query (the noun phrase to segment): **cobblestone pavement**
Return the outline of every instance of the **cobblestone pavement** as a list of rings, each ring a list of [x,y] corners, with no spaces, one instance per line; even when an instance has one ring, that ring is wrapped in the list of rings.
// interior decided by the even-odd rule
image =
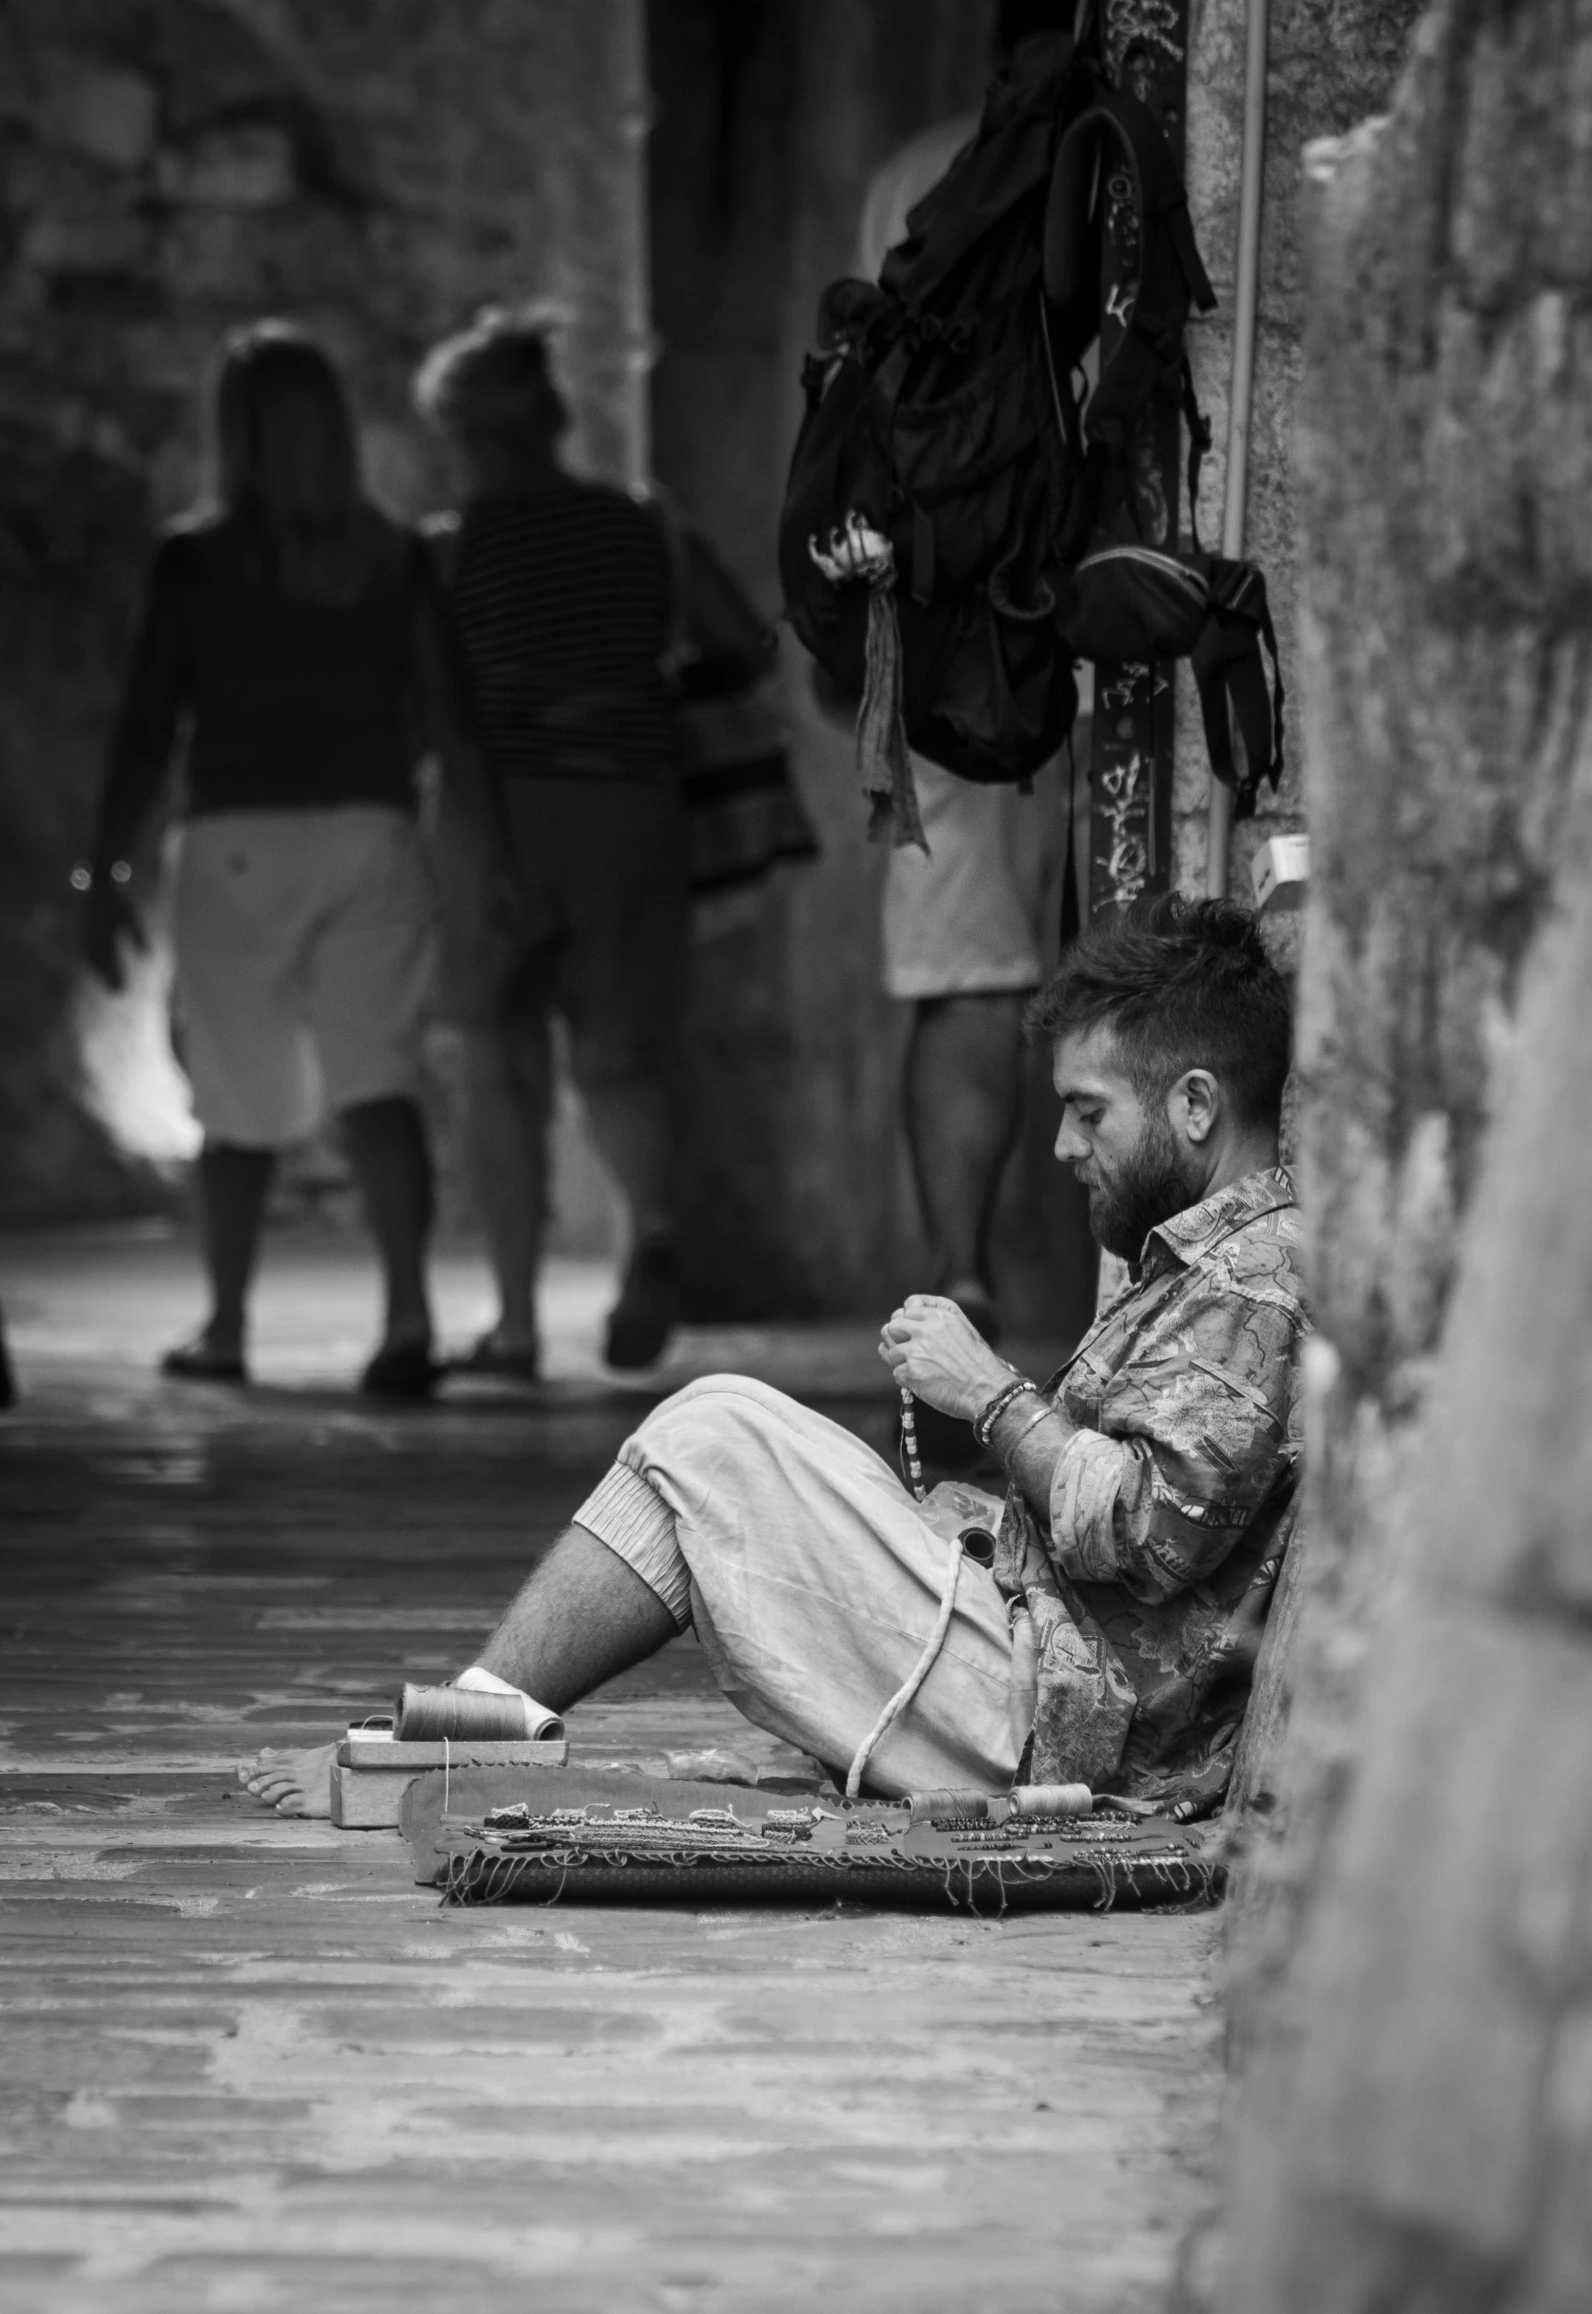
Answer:
[[[191,1257],[162,1232],[118,1230],[0,1244],[0,1286],[24,1396],[0,1429],[0,2252],[10,2313],[535,2307],[537,2314],[776,2314],[817,2305],[916,2314],[1136,2314],[1159,2305],[1183,2226],[1198,2208],[1218,2086],[1208,1915],[917,1917],[847,1908],[751,1914],[577,1907],[443,1913],[395,1838],[269,1817],[225,1773],[240,1750],[320,1736],[410,1679],[448,1676],[621,1439],[649,1391],[605,1384],[591,1351],[609,1280],[569,1263],[549,1281],[550,1385],[539,1396],[471,1387],[413,1414],[369,1411],[347,1393],[371,1326],[371,1280],[345,1246],[274,1242],[261,1303],[256,1387],[243,1392],[162,1383],[152,1365],[193,1314]],[[867,1328],[689,1335],[651,1391],[719,1364],[798,1389],[883,1447],[893,1411]],[[571,1715],[576,1754],[644,1756],[667,1744],[767,1745],[718,1699],[689,1636]],[[485,1314],[480,1265],[462,1256],[438,1265],[445,1322],[461,1340]]]

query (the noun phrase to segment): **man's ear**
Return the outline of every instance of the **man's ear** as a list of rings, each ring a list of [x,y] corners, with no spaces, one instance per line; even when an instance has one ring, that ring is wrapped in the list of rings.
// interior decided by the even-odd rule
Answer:
[[[1211,1072],[1200,1067],[1186,1072],[1173,1087],[1168,1097],[1168,1115],[1174,1130],[1196,1147],[1206,1143],[1215,1127],[1221,1110],[1222,1098],[1219,1083]]]

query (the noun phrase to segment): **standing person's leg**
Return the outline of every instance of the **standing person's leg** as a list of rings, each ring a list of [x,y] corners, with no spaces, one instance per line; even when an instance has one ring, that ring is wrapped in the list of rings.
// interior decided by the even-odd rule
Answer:
[[[927,997],[916,1004],[904,1075],[908,1138],[923,1215],[936,1259],[936,1288],[962,1304],[979,1324],[992,1322],[989,1234],[998,1187],[1020,1125],[1023,994]]]
[[[472,1173],[499,1300],[498,1319],[477,1345],[468,1363],[478,1369],[534,1377],[539,1361],[536,1286],[548,1210],[547,1139],[552,1110],[552,1071],[547,1016],[541,1010],[506,1015],[499,1026],[469,1028],[466,1039],[470,1143]]]
[[[431,1003],[436,954],[432,901],[415,827],[405,813],[376,806],[349,806],[323,812],[316,832],[329,888],[311,947],[312,1018],[328,1099],[338,1113],[384,1276],[383,1340],[361,1378],[368,1394],[403,1399],[424,1397],[436,1383],[425,1262],[434,1205],[432,1167],[419,1097],[423,1080],[423,1034]]]
[[[633,1370],[658,1358],[679,1315],[677,1157],[670,1069],[683,994],[688,918],[686,844],[683,814],[673,785],[614,781],[565,785],[568,840],[564,861],[567,938],[559,957],[558,995],[570,1027],[572,1068],[597,1145],[625,1201],[629,1255],[621,1294],[607,1321],[604,1356],[615,1366]]]
[[[445,784],[432,833],[432,866],[443,920],[439,1012],[464,1034],[470,1166],[498,1298],[498,1315],[462,1363],[467,1370],[533,1381],[540,1367],[535,1291],[548,1213],[547,1138],[553,1110],[553,1077],[548,1029],[549,951],[559,929],[540,799],[543,782],[515,780],[505,793],[505,838],[513,847],[514,909],[506,912],[504,864],[484,841],[477,820]]]
[[[248,1294],[255,1269],[267,1200],[275,1168],[274,1150],[240,1147],[206,1139],[199,1156],[197,1184],[201,1248],[212,1307],[197,1337],[165,1354],[164,1371],[188,1379],[240,1380],[244,1378]]]
[[[318,857],[301,835],[303,814],[241,813],[204,816],[183,828],[178,858],[173,917],[179,1050],[205,1137],[197,1169],[198,1217],[211,1309],[197,1336],[166,1354],[163,1370],[186,1379],[243,1379],[246,1371],[247,1306],[277,1150],[312,1132],[320,1113],[321,1085],[308,1019],[305,956],[318,890]]]
[[[417,1103],[408,1097],[390,1096],[348,1105],[341,1113],[344,1140],[382,1266],[385,1292],[384,1353],[427,1352],[432,1331],[424,1265],[434,1210],[432,1170],[423,1119]]]
[[[667,1082],[659,1066],[645,1062],[621,1074],[603,1074],[604,1060],[592,1054],[589,1044],[576,1060],[577,1079],[595,1141],[618,1186],[626,1210],[631,1248],[673,1240],[678,1227],[674,1189],[675,1139]]]
[[[983,1329],[993,1332],[995,1315],[988,1252],[989,1226],[1003,1170],[1017,1137],[1021,1111],[1021,1015],[1023,1000],[1041,978],[1034,874],[1051,833],[1038,799],[962,781],[915,757],[914,768],[931,856],[904,849],[891,854],[883,896],[882,937],[885,993],[916,1006],[904,1085],[908,1140],[934,1260],[936,1288],[959,1300]]]

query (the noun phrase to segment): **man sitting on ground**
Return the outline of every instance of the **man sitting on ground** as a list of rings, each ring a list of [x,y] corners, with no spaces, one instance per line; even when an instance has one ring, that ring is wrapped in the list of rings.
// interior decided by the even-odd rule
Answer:
[[[1299,1221],[1291,1182],[1278,1163],[1278,1119],[1291,1042],[1289,996],[1250,916],[1228,903],[1167,897],[1089,926],[1031,1008],[1031,1028],[1050,1039],[1062,1120],[1055,1150],[1086,1186],[1095,1235],[1133,1265],[1128,1285],[1045,1389],[1014,1374],[949,1299],[912,1295],[885,1326],[880,1351],[899,1383],[946,1414],[975,1419],[1010,1480],[994,1566],[964,1565],[947,1637],[915,1698],[872,1750],[864,1788],[878,1795],[1072,1781],[1201,1813],[1224,1791],[1294,1490],[1299,1451],[1295,1356],[1306,1325],[1298,1267]],[[935,1627],[948,1571],[948,1546],[887,1464],[839,1425],[755,1380],[721,1375],[692,1383],[649,1414],[522,1590],[460,1686],[522,1692],[560,1712],[694,1623],[721,1689],[751,1721],[827,1763],[841,1776],[919,1660]],[[288,1813],[327,1813],[329,1750],[255,1768],[250,1789]]]

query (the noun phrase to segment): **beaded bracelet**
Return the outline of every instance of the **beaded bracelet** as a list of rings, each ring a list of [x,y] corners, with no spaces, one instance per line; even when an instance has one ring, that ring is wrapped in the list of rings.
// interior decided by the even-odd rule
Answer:
[[[975,1440],[983,1448],[988,1449],[991,1444],[993,1426],[1000,1416],[1014,1400],[1025,1393],[1035,1390],[1035,1385],[1025,1377],[1018,1376],[991,1399],[974,1419],[971,1426]]]

